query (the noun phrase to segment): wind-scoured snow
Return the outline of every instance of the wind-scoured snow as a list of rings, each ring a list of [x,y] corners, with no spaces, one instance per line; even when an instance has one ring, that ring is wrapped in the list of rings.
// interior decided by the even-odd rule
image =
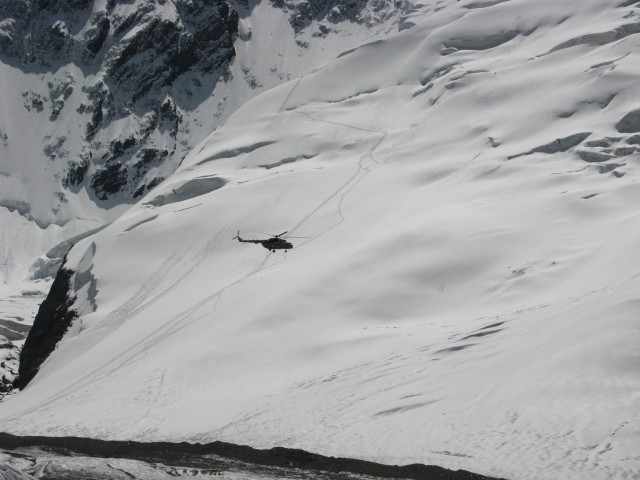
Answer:
[[[639,48],[640,9],[634,2],[523,0],[484,2],[440,0],[415,4],[396,33],[355,47],[321,67],[268,90],[242,106],[185,158],[177,172],[104,230],[78,243],[69,254],[66,267],[97,279],[91,294],[85,282],[76,292],[79,317],[31,383],[0,407],[0,423],[10,433],[148,440],[229,441],[261,448],[279,445],[394,464],[425,463],[515,479],[631,479],[640,475],[640,359],[638,355],[640,266],[636,251],[640,237],[638,124],[630,113],[640,109]],[[238,231],[252,239],[288,230],[295,249],[274,253],[232,240]]]

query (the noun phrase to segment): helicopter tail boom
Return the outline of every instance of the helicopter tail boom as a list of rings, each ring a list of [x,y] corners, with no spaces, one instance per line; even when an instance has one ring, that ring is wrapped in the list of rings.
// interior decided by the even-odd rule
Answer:
[[[246,240],[241,238],[240,235],[239,230],[238,233],[233,239],[237,239],[239,242],[246,243],[254,243],[258,244],[263,242],[262,241],[256,240]]]

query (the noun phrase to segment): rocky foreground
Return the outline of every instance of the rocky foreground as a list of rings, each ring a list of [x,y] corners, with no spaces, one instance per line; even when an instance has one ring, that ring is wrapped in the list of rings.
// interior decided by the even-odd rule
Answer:
[[[487,477],[462,470],[453,471],[438,467],[418,464],[403,466],[393,466],[353,459],[328,457],[296,449],[278,448],[263,450],[222,442],[203,444],[157,442],[151,443],[108,441],[71,437],[21,437],[0,433],[0,480],[26,480],[34,478],[45,478],[49,480],[61,480],[80,479],[87,480],[140,479],[203,476],[223,476],[227,478],[259,479],[284,478],[309,479],[362,479],[374,477],[425,480],[491,480]]]

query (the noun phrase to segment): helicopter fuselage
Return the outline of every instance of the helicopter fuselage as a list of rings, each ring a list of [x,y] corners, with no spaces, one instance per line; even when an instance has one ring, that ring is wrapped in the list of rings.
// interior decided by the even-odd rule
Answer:
[[[270,238],[272,239],[265,240],[260,242],[263,247],[270,250],[283,249],[287,250],[293,248],[293,245],[285,240],[280,238]]]
[[[278,237],[274,237],[264,240],[249,240],[241,238],[238,233],[238,237],[234,237],[240,242],[245,243],[249,243],[260,244],[265,248],[269,250],[274,251],[279,249],[288,250],[293,248],[292,244],[284,239]]]

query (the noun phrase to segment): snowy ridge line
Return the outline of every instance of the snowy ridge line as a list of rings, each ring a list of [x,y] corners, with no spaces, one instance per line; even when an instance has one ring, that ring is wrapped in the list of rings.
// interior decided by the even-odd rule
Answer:
[[[383,464],[357,459],[324,456],[299,449],[276,447],[266,450],[219,441],[204,444],[181,442],[145,442],[104,440],[76,437],[17,436],[6,433],[0,433],[0,449],[14,450],[18,448],[35,447],[44,447],[63,456],[85,455],[93,457],[127,458],[136,460],[170,462],[178,461],[187,464],[191,461],[203,465],[200,456],[213,455],[258,465],[337,473],[345,472],[383,478],[395,478],[419,480],[501,480],[462,470],[448,470],[439,466],[416,464],[400,466]]]

